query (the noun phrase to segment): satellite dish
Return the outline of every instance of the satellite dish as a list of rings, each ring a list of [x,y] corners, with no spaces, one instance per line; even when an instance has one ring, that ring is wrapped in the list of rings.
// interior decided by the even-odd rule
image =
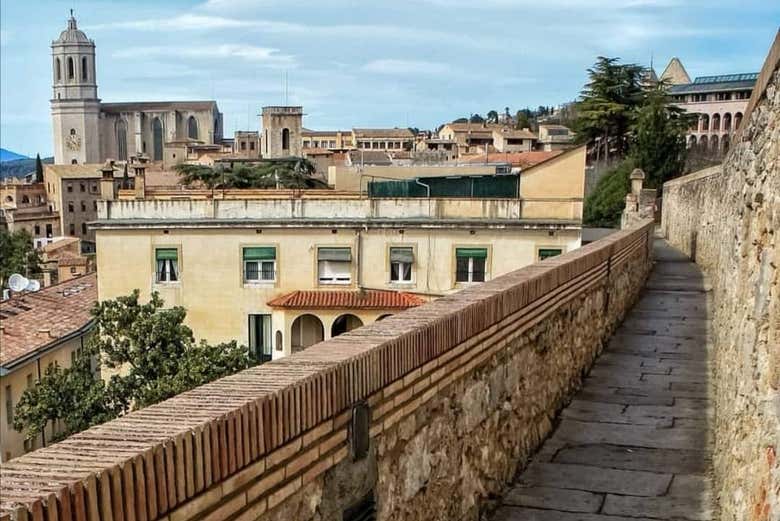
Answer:
[[[41,286],[40,282],[38,280],[30,279],[27,286],[25,289],[30,292],[36,292],[40,290]]]
[[[27,278],[20,274],[15,273],[10,276],[8,280],[8,286],[12,291],[16,292],[20,292],[25,290],[30,282]]]

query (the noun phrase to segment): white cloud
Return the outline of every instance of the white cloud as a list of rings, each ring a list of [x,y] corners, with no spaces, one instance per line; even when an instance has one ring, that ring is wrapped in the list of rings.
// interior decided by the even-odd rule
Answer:
[[[237,58],[271,67],[286,68],[294,68],[296,64],[293,56],[279,54],[278,49],[269,48],[238,44],[222,44],[218,45],[211,45],[176,47],[160,46],[132,47],[117,51],[112,55],[116,58],[124,58],[155,57],[164,58],[168,57],[201,59],[208,58],[217,58],[222,59]]]
[[[393,75],[440,75],[454,72],[450,65],[444,63],[416,60],[384,59],[380,59],[371,61],[363,66],[363,70],[375,73]]]

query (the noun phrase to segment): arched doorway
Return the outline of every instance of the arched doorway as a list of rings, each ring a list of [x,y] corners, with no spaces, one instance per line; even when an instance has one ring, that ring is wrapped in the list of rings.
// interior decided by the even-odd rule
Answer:
[[[117,149],[117,156],[118,160],[123,161],[127,161],[127,125],[124,119],[120,119],[117,123],[116,129]]]
[[[706,114],[702,114],[700,118],[700,124],[699,131],[701,132],[705,132],[709,130],[709,122],[710,124],[709,116]]]
[[[335,337],[352,330],[362,326],[363,322],[356,316],[351,314],[344,314],[335,319],[331,328],[331,337]]]
[[[155,161],[161,161],[163,158],[163,126],[159,118],[154,118],[152,123],[153,145],[153,155],[152,159]]]
[[[712,119],[711,130],[716,131],[720,130],[720,115],[716,113],[712,117]]]
[[[723,130],[727,132],[731,130],[731,123],[732,123],[731,119],[731,115],[730,113],[726,113],[723,117]]]
[[[296,318],[293,323],[291,329],[291,337],[292,353],[296,352],[322,341],[324,338],[324,328],[320,319],[313,315],[307,313]]]
[[[188,127],[188,138],[198,140],[198,126],[197,121],[194,116],[190,116],[188,119],[187,129]]]
[[[734,114],[733,126],[735,131],[738,130],[742,121],[743,115],[741,112],[738,112]]]

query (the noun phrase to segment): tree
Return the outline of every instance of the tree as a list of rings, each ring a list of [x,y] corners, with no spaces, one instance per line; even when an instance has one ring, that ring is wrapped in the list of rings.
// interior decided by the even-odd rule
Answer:
[[[43,165],[39,154],[36,154],[35,167],[35,183],[44,183],[44,178]]]
[[[516,121],[515,128],[519,129],[530,128],[532,125],[530,117],[530,109],[524,109],[518,111],[516,115]]]
[[[646,173],[645,186],[652,188],[660,188],[664,181],[681,174],[684,170],[687,152],[686,141],[686,133],[695,116],[672,104],[662,83],[647,91],[642,105],[638,110],[633,131],[634,137],[631,147],[631,155],[636,165]]]
[[[234,167],[223,165],[213,167],[180,163],[176,168],[185,185],[201,184],[209,188],[292,188],[296,189],[315,188],[328,188],[327,183],[313,177],[316,168],[310,161],[304,158],[288,158],[275,160],[266,160],[256,164],[237,163]]]
[[[19,273],[27,277],[40,273],[41,271],[40,265],[42,261],[38,252],[33,246],[33,237],[25,230],[18,230],[11,233],[6,230],[0,230],[0,286],[5,287],[8,277],[14,273]]]
[[[477,114],[472,114],[468,121],[471,123],[484,123],[485,121],[483,117],[481,115]]]
[[[234,373],[251,365],[248,350],[234,342],[210,345],[203,341],[195,343],[192,332],[184,323],[186,312],[182,307],[163,309],[163,301],[155,291],[148,303],[139,303],[139,291],[135,290],[129,295],[97,303],[93,309],[94,328],[83,351],[79,353],[72,367],[63,369],[55,364],[49,367],[38,384],[24,392],[15,410],[14,427],[30,438],[38,436],[50,420],[61,428],[59,437],[63,437],[116,417],[133,408],[142,408],[226,375]],[[93,367],[105,367],[119,371],[107,383],[93,376]]]
[[[625,197],[629,190],[630,186],[629,174],[635,168],[635,164],[631,159],[627,159],[614,168],[605,173],[598,182],[594,190],[588,197],[585,202],[583,216],[583,222],[588,225],[602,227],[614,227],[619,223],[620,217],[625,205]]]
[[[486,118],[486,122],[489,123],[498,123],[498,120],[499,116],[496,110],[491,110],[487,113]]]
[[[577,119],[574,125],[580,142],[597,143],[597,156],[603,148],[605,160],[609,157],[610,149],[615,149],[619,156],[623,157],[627,151],[629,143],[629,134],[636,116],[636,108],[641,104],[643,97],[641,82],[643,68],[635,64],[620,64],[617,58],[608,58],[600,56],[593,67],[588,70],[589,80],[582,91],[580,100],[577,105]]]
[[[469,119],[464,117],[454,119],[452,123],[468,123],[469,121]]]

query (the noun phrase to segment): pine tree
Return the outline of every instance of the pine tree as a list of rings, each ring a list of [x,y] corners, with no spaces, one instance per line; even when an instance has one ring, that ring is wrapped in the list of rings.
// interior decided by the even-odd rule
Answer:
[[[43,183],[44,179],[43,165],[39,154],[36,154],[35,171],[35,183]]]

